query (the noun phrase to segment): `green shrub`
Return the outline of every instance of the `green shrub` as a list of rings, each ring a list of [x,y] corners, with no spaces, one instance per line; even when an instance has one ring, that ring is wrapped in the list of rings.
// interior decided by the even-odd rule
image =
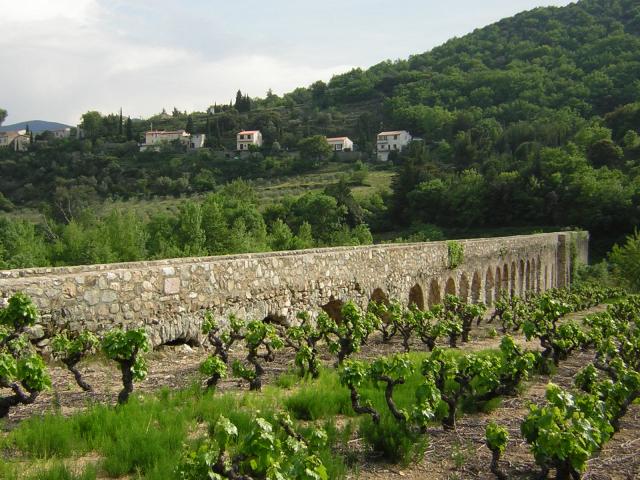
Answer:
[[[370,416],[364,416],[361,422],[359,431],[368,447],[376,454],[381,455],[383,459],[393,463],[398,463],[405,465],[420,458],[424,453],[428,444],[427,436],[418,432],[406,423],[397,421],[390,413],[384,411],[378,424],[374,423]]]

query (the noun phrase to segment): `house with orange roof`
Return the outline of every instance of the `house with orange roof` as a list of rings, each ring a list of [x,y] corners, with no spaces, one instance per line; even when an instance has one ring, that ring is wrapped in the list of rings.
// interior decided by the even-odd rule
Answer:
[[[241,152],[248,151],[251,145],[258,147],[261,147],[263,142],[262,135],[259,130],[244,130],[237,133],[237,150]]]
[[[377,135],[376,148],[378,160],[387,161],[391,151],[400,151],[412,141],[412,137],[409,132],[402,130],[400,131],[385,131],[381,132]]]
[[[347,137],[333,137],[331,138],[327,138],[327,141],[331,147],[333,151],[337,152],[344,151],[353,151],[353,142]]]

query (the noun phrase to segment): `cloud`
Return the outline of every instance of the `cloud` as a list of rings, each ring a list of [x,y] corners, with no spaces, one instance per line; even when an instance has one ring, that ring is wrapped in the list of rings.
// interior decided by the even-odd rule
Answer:
[[[98,3],[94,0],[23,0],[21,1],[11,1],[5,2],[2,6],[2,15],[0,18],[0,25],[12,23],[15,24],[33,23],[63,19],[70,19],[76,21],[85,21],[98,12]]]
[[[55,120],[74,124],[89,109],[115,113],[120,107],[131,116],[148,116],[163,109],[203,110],[212,103],[229,101],[238,89],[253,96],[261,96],[270,88],[280,94],[345,71],[356,65],[364,67],[387,58],[397,58],[424,51],[451,36],[467,31],[478,22],[489,21],[512,9],[534,6],[535,0],[517,0],[518,5],[506,6],[499,0],[489,0],[482,18],[472,18],[463,7],[474,0],[460,0],[447,3],[431,2],[410,2],[399,9],[386,10],[386,3],[378,0],[356,0],[346,3],[336,0],[310,4],[285,0],[261,1],[249,0],[241,5],[219,0],[188,0],[184,2],[157,0],[25,0],[5,3],[0,21],[0,91],[5,92],[0,104],[10,112],[6,123],[35,119]]]

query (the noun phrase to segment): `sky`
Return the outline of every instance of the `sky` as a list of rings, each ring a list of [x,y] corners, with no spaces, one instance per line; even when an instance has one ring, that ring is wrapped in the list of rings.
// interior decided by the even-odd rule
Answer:
[[[370,0],[246,0],[239,2],[212,0],[0,0],[0,107],[8,111],[7,124],[36,119],[78,124],[82,114],[90,110],[111,113],[122,108],[125,116],[144,118],[175,106],[182,111],[204,111],[210,104],[230,102],[239,88],[253,97],[263,97],[268,89],[281,94],[357,67],[365,68],[387,59],[397,59],[424,52],[448,40],[524,10],[550,5],[563,6],[571,2],[556,0],[407,0],[401,2]]]

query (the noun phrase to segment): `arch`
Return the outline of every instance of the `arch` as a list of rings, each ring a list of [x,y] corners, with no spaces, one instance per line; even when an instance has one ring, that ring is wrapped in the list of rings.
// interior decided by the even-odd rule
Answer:
[[[494,283],[494,278],[492,268],[488,267],[485,275],[484,302],[488,307],[493,303]]]
[[[425,305],[424,294],[421,286],[417,283],[410,289],[409,296],[409,306],[414,305],[419,309],[424,311]]]
[[[501,268],[498,266],[495,271],[495,294],[494,299],[496,302],[500,298],[502,290],[502,275]]]
[[[527,260],[525,266],[525,291],[527,294],[532,290],[531,279],[531,264],[529,260]]]
[[[370,297],[370,301],[378,303],[381,303],[385,305],[389,305],[389,298],[387,294],[380,288],[375,288]]]
[[[510,286],[510,296],[513,297],[517,295],[517,291],[516,290],[517,286],[516,281],[516,262],[512,261],[511,267]]]
[[[535,264],[535,286],[536,292],[541,292],[542,287],[541,282],[541,261],[540,257],[536,257],[538,258],[534,260]]]
[[[445,288],[445,295],[456,295],[456,291],[455,280],[451,277],[450,276],[446,283]]]
[[[473,276],[471,287],[471,303],[478,303],[480,300],[480,293],[481,283],[480,274],[476,271]]]
[[[524,282],[525,278],[524,275],[525,271],[525,267],[524,260],[521,259],[519,262],[518,277],[518,294],[523,297],[524,297],[525,291],[525,286]]]
[[[342,307],[344,306],[344,302],[340,300],[336,299],[331,295],[329,302],[321,306],[322,310],[326,312],[332,320],[333,319],[336,323],[342,323],[343,316],[342,315]]]
[[[437,279],[432,279],[430,283],[428,299],[428,306],[431,307],[438,304],[442,303],[440,288]]]
[[[264,323],[268,323],[287,327],[289,326],[289,323],[284,315],[279,314],[275,313],[269,313],[263,320]]]
[[[467,302],[469,297],[469,287],[470,285],[469,280],[465,272],[461,276],[460,280],[459,289],[459,297],[463,302]]]
[[[507,263],[506,262],[503,266],[502,273],[502,289],[503,293],[508,295],[509,293],[509,268]]]

